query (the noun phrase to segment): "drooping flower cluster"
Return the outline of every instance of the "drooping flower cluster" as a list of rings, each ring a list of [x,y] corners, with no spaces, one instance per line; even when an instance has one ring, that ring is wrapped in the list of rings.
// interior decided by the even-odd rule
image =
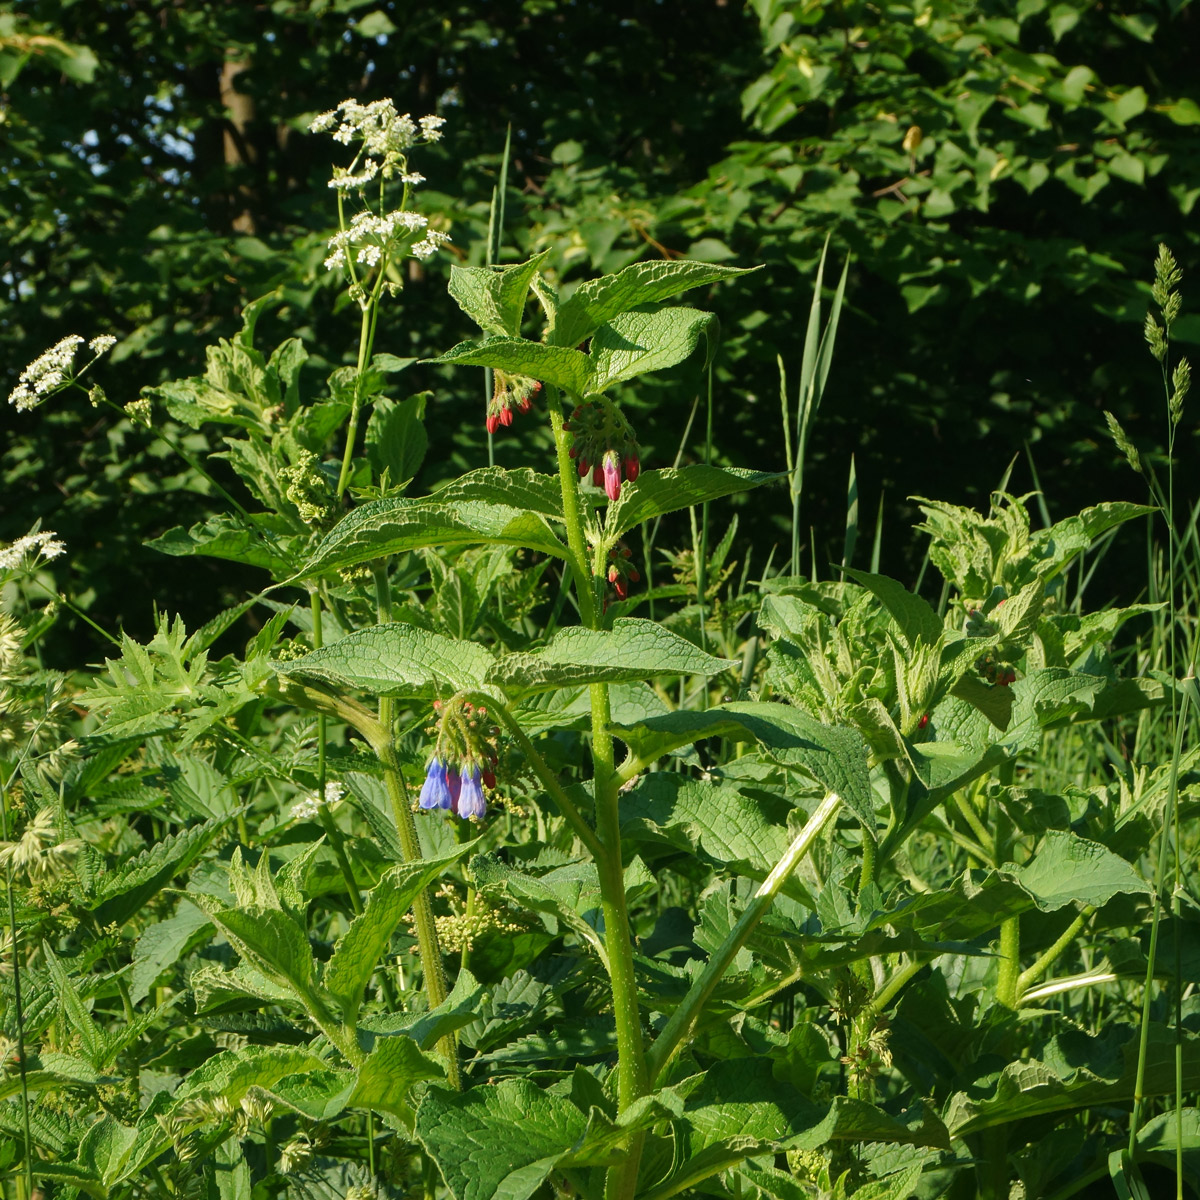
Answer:
[[[434,754],[428,765],[418,802],[420,809],[449,811],[464,819],[480,820],[486,814],[487,804],[484,788],[492,789],[497,785],[493,769],[497,760],[495,745],[496,729],[486,724],[487,710],[456,698],[446,703],[435,702],[437,740]]]
[[[85,339],[78,335],[69,335],[38,357],[21,372],[18,384],[9,395],[8,402],[16,407],[18,411],[27,411],[41,404],[45,399],[69,386],[88,370],[95,361],[118,341],[113,335],[98,335],[87,344],[94,357],[77,372],[74,368],[75,355]]]
[[[619,543],[609,553],[609,565],[607,571],[607,580],[619,599],[624,600],[628,594],[628,583],[638,583],[641,578],[639,571],[632,565],[630,548]]]
[[[605,397],[596,397],[585,401],[576,407],[563,428],[572,434],[571,457],[576,460],[580,478],[586,478],[590,473],[593,486],[603,487],[610,501],[615,501],[620,494],[622,479],[636,480],[640,472],[639,447],[631,427],[615,405]]]
[[[542,388],[541,382],[524,375],[512,375],[496,368],[494,372],[493,397],[489,400],[485,425],[489,434],[494,434],[502,426],[507,427],[512,424],[514,409],[522,414],[530,412],[534,397]]]

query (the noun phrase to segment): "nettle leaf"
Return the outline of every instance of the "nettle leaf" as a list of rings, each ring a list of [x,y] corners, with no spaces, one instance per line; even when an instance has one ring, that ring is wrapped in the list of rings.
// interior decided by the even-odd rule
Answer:
[[[95,919],[102,926],[112,923],[121,925],[137,912],[174,877],[191,867],[231,818],[222,817],[204,822],[158,841],[118,869],[102,877],[88,905]]]
[[[911,650],[919,643],[936,645],[943,632],[944,626],[934,609],[922,598],[909,591],[899,582],[887,576],[846,568],[845,573],[877,597],[894,620],[907,647]]]
[[[779,806],[773,821],[768,814],[768,797],[752,796],[732,782],[712,783],[689,779],[674,773],[658,772],[645,776],[635,788],[622,797],[620,812],[622,838],[632,844],[655,842],[686,851],[741,876],[762,880],[773,869],[795,837],[785,823],[791,805],[781,797],[771,797]],[[807,903],[808,894],[793,873],[783,890]]]
[[[693,288],[750,273],[758,268],[742,269],[684,260],[635,263],[614,274],[582,283],[568,299],[560,305],[550,337],[551,343],[558,346],[574,347],[619,315],[639,306],[659,302]]]
[[[325,970],[324,986],[342,1006],[345,1022],[352,1026],[363,998],[363,993],[401,920],[419,894],[451,865],[468,853],[475,844],[474,840],[455,847],[452,853],[437,859],[401,864],[389,871],[370,892],[362,913],[355,917],[347,931],[338,942]]]
[[[716,315],[685,307],[623,313],[598,329],[592,337],[589,354],[593,369],[587,391],[602,393],[618,383],[640,375],[674,366],[691,355],[702,335],[707,341],[706,365],[711,361],[720,324]]]
[[[270,1088],[287,1076],[324,1069],[328,1065],[307,1049],[277,1046],[263,1046],[251,1044],[236,1051],[222,1051],[190,1072],[175,1092],[176,1107],[191,1099],[223,1096],[236,1106],[252,1088]]]
[[[109,1039],[84,1006],[77,986],[47,942],[43,941],[43,954],[46,961],[53,990],[64,1015],[79,1038],[81,1047],[91,1065],[99,1071],[106,1063]]]
[[[438,364],[490,367],[507,373],[528,376],[578,396],[597,390],[592,384],[593,368],[588,356],[576,350],[560,346],[551,346],[514,337],[498,336],[479,342],[463,342],[438,358],[428,361]]]
[[[344,1110],[357,1086],[357,1076],[355,1071],[326,1069],[285,1076],[272,1086],[260,1090],[278,1105],[286,1107],[312,1121],[333,1120]]]
[[[544,648],[531,652],[507,655],[496,662],[487,673],[487,680],[514,695],[594,682],[632,682],[660,675],[697,674],[712,675],[739,665],[735,660],[718,659],[654,622],[640,619],[618,619],[611,630],[592,630],[580,626],[563,629]]]
[[[145,999],[157,980],[184,955],[211,936],[212,926],[206,915],[187,900],[181,900],[173,916],[150,925],[143,931],[134,947],[130,986],[131,1001],[136,1004]]]
[[[1045,562],[1054,564],[1053,571],[1044,565],[1039,567],[1039,573],[1044,579],[1053,578],[1078,554],[1087,549],[1094,539],[1107,530],[1137,517],[1157,513],[1156,507],[1126,502],[1106,502],[1089,508],[1031,535],[1030,542]]]
[[[624,483],[617,501],[609,506],[605,523],[605,537],[615,540],[648,520],[665,514],[752,489],[762,484],[785,478],[783,474],[699,465],[680,468],[666,468],[642,472],[634,483]]]
[[[683,710],[618,728],[618,733],[643,760],[651,761],[679,747],[710,737],[726,737],[736,741],[758,740],[769,758],[784,766],[799,768],[828,790],[838,794],[867,830],[875,830],[874,795],[869,781],[867,745],[860,732],[847,726],[827,726],[793,706],[766,702],[740,702],[717,706],[702,712]]]
[[[226,514],[217,514],[185,531],[182,527],[174,527],[159,537],[145,542],[147,547],[171,556],[186,556],[199,555],[233,561],[267,570],[275,579],[283,579],[292,574],[296,566],[292,545],[296,538],[287,521],[272,514],[253,514],[248,519]]]
[[[455,1200],[528,1200],[560,1161],[583,1136],[588,1122],[583,1113],[568,1101],[524,1079],[503,1079],[495,1086],[477,1087],[460,1094],[432,1086],[417,1111],[415,1136],[436,1163]]]
[[[442,502],[435,498],[416,500],[390,498],[370,502],[354,510],[321,540],[296,578],[301,579],[428,546],[451,548],[482,544],[501,544],[523,547],[566,559],[570,553],[540,514],[506,504],[479,500]]]
[[[433,698],[454,691],[481,687],[496,661],[485,647],[472,642],[455,639],[411,625],[394,623],[362,629],[299,659],[272,663],[278,673],[339,688],[360,690],[378,696]]]
[[[448,290],[464,312],[484,331],[515,337],[519,336],[521,321],[531,282],[550,252],[546,250],[526,262],[501,268],[452,266]]]
[[[388,1113],[400,1119],[411,1130],[415,1114],[408,1102],[408,1093],[416,1083],[427,1080],[444,1080],[446,1071],[441,1063],[430,1055],[425,1054],[412,1038],[403,1034],[376,1038],[374,1049],[358,1072],[357,1083],[348,1101],[349,1106]]]

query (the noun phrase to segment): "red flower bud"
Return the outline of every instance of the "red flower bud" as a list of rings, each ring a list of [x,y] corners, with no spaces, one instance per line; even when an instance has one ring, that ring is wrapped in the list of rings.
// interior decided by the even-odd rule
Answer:
[[[500,423],[506,427],[511,426],[513,418],[512,409],[506,406],[500,409],[499,417]]]
[[[590,465],[586,457],[580,456],[578,460],[578,473],[580,478],[584,478],[588,473],[590,469]]]
[[[600,465],[593,467],[592,476],[592,482],[594,486],[599,487],[604,486],[605,480],[605,469]]]
[[[489,434],[495,434],[500,426],[499,418],[495,415],[489,414],[486,418],[486,429]]]
[[[542,382],[534,380],[532,387],[532,393],[535,394],[541,391],[543,386]]]
[[[532,400],[530,396],[523,396],[518,402],[518,408],[521,413],[528,413],[532,407]]]
[[[579,454],[579,447],[573,443],[568,452],[571,459],[576,459]]]
[[[640,470],[640,462],[638,456],[635,454],[627,456],[625,460],[625,473],[626,477],[631,483],[637,480]]]
[[[630,581],[635,583],[640,582],[641,577],[639,572],[635,568],[628,571],[628,578]]]
[[[922,729],[926,728],[929,722],[929,714],[927,713],[921,716],[918,723],[918,728]]]
[[[481,776],[483,784],[490,789],[496,788],[496,778],[493,772],[489,770],[484,770]]]

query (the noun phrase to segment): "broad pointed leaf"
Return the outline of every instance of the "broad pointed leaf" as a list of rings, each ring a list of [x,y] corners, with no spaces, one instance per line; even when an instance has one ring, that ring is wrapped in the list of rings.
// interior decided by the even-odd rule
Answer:
[[[587,355],[562,346],[550,346],[516,337],[496,336],[480,342],[462,342],[431,363],[489,367],[513,374],[528,376],[576,395],[581,395],[597,390],[592,384],[593,368]]]
[[[665,369],[678,364],[694,351],[702,335],[706,340],[710,359],[718,324],[713,314],[682,307],[623,313],[598,329],[592,338],[589,355],[592,363],[592,376],[587,390],[602,393],[618,383],[649,372]]]
[[[646,521],[665,514],[752,489],[762,484],[784,478],[781,474],[699,465],[680,468],[667,468],[642,472],[634,483],[624,485],[617,501],[608,508],[605,527],[606,535],[612,538],[620,537]]]

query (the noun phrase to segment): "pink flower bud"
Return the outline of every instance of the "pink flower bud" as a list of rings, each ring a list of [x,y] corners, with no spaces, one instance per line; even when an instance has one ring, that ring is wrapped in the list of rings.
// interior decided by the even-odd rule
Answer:
[[[604,455],[602,472],[603,476],[603,484],[607,495],[610,501],[616,501],[619,497],[621,485],[621,469],[619,460],[615,452],[610,450]]]

